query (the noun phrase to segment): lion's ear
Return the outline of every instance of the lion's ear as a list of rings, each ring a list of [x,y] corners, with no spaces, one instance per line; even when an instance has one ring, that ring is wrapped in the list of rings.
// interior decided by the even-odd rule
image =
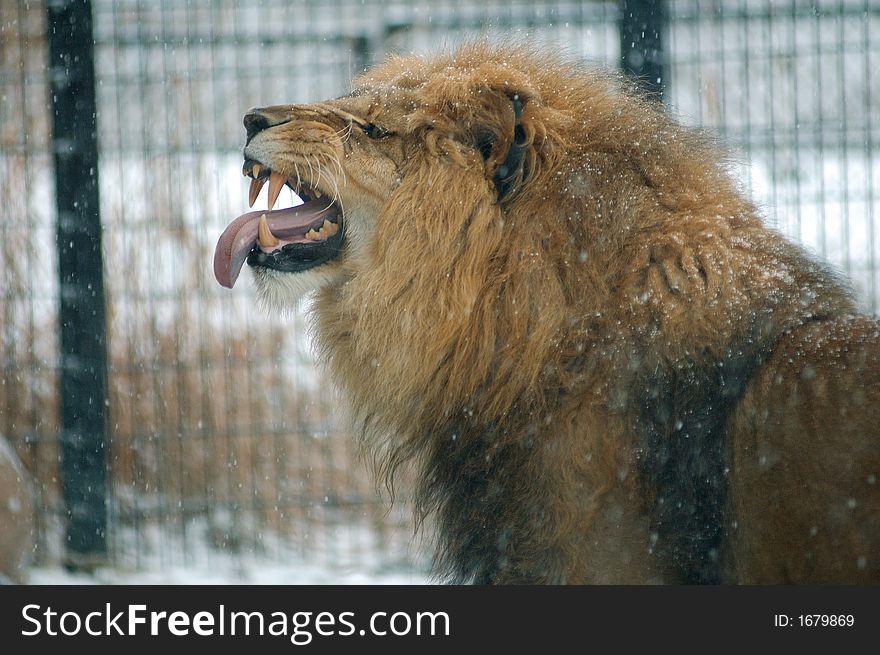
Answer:
[[[476,127],[473,131],[476,149],[481,153],[486,163],[487,173],[491,175],[498,194],[498,202],[501,203],[513,196],[526,177],[527,153],[531,144],[521,119],[526,98],[521,94],[499,93],[499,106],[489,114],[494,119]]]
[[[522,101],[518,95],[513,95],[511,101],[514,113],[514,122],[513,139],[508,148],[503,161],[494,171],[493,178],[498,194],[499,203],[509,196],[522,181],[525,176],[525,155],[529,146],[527,142],[525,131],[521,123],[521,118],[523,107]]]

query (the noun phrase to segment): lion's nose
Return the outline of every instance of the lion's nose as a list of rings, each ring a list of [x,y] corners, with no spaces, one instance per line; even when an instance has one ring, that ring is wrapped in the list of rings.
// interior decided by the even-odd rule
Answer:
[[[289,121],[290,117],[289,112],[276,107],[271,107],[267,108],[254,108],[248,111],[244,117],[243,122],[247,135],[248,142],[259,132],[266,129]]]
[[[244,116],[243,123],[247,133],[247,139],[249,140],[258,132],[269,127],[269,122],[267,118],[260,108],[256,108],[251,110]]]

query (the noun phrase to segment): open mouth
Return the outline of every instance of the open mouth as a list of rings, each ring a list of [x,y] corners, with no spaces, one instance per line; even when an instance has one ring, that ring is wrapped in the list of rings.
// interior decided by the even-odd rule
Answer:
[[[251,266],[258,266],[285,272],[300,272],[319,266],[339,254],[343,238],[342,214],[337,204],[319,190],[305,184],[297,178],[289,178],[254,160],[246,160],[243,169],[243,174],[251,179],[249,199],[251,207],[264,185],[268,182],[268,210],[248,212],[238,217],[224,230],[217,243],[214,256],[214,271],[216,279],[223,286],[233,288],[245,261]],[[303,200],[303,204],[288,208],[273,210],[279,195],[285,184]]]

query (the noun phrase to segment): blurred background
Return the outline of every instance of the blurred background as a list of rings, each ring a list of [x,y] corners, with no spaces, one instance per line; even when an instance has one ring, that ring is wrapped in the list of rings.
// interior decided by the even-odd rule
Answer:
[[[404,480],[395,503],[373,481],[345,427],[337,398],[314,365],[303,316],[274,316],[256,306],[248,273],[231,292],[214,281],[211,263],[215,242],[226,223],[247,209],[247,184],[241,174],[242,116],[252,106],[317,100],[346,93],[352,76],[390,52],[434,51],[483,34],[520,38],[635,74],[686,124],[703,127],[729,144],[743,188],[760,205],[768,222],[829,260],[850,277],[865,310],[875,314],[880,300],[880,4],[877,0],[720,0],[424,2],[396,0],[254,0],[250,2],[177,0],[0,0],[0,577],[35,582],[421,582],[429,580],[429,549],[415,533]]]

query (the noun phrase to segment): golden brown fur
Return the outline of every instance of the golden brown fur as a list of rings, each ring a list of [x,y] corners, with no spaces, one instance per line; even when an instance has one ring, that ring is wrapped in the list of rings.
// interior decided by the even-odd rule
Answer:
[[[487,583],[880,582],[880,403],[880,345],[877,322],[857,315],[851,295],[827,269],[763,224],[713,148],[613,77],[548,54],[481,43],[436,57],[393,57],[356,81],[354,94],[317,105],[265,108],[270,126],[251,141],[245,155],[286,173],[319,168],[326,180],[312,176],[313,185],[336,195],[344,210],[345,247],[340,257],[309,272],[289,274],[255,268],[260,294],[269,306],[287,305],[308,288],[319,288],[313,310],[318,347],[384,472],[410,460],[419,468],[419,511],[436,515],[438,574],[452,580]],[[380,125],[390,135],[372,139],[356,128],[360,121]],[[509,164],[515,168],[510,190],[498,183]],[[526,148],[520,161],[507,156],[516,143]]]

